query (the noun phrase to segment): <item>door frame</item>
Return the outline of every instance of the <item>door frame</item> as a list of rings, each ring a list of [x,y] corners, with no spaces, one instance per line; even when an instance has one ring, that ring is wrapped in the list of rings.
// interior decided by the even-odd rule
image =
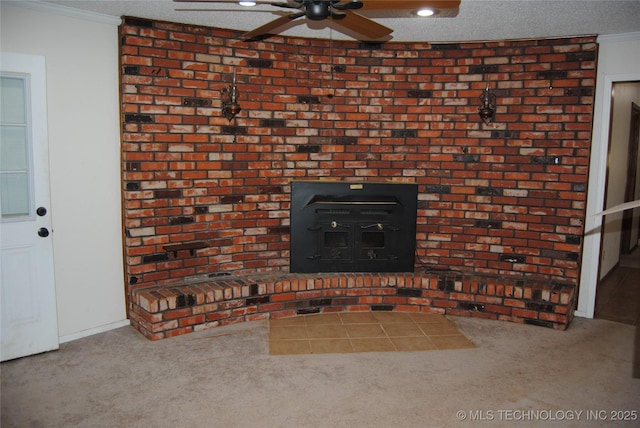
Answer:
[[[584,232],[582,261],[581,265],[580,286],[578,294],[578,303],[575,313],[577,317],[594,318],[597,285],[599,281],[600,258],[603,217],[595,214],[604,210],[606,187],[608,145],[611,122],[612,91],[614,83],[623,82],[640,81],[640,72],[635,73],[615,74],[604,75],[602,89],[597,91],[596,100],[601,93],[602,98],[601,103],[595,102],[594,119],[589,176]]]

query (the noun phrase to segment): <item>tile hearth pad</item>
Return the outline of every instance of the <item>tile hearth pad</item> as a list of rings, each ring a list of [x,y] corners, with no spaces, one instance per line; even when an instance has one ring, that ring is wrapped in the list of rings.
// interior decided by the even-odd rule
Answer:
[[[454,325],[441,314],[385,312],[347,312],[317,314],[269,320],[269,347],[271,355],[373,352],[415,351],[472,348],[476,346],[460,332]]]

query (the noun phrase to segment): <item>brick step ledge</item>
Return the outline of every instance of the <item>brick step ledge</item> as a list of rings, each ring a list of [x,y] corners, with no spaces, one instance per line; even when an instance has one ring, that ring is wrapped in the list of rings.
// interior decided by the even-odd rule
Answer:
[[[421,271],[413,273],[342,273],[298,274],[275,272],[193,278],[178,284],[166,284],[134,290],[131,297],[130,319],[133,326],[149,339],[156,340],[238,322],[288,317],[300,314],[346,311],[388,311],[427,312],[463,316],[469,316],[531,324],[563,330],[568,327],[573,317],[576,295],[576,285],[536,278],[505,276],[494,276],[446,271]]]

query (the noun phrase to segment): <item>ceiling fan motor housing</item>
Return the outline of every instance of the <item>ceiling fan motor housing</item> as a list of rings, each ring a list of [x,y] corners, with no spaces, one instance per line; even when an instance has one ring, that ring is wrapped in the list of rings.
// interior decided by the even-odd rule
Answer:
[[[330,14],[330,8],[331,2],[327,1],[318,0],[309,1],[306,5],[306,15],[308,19],[317,21],[326,19]]]

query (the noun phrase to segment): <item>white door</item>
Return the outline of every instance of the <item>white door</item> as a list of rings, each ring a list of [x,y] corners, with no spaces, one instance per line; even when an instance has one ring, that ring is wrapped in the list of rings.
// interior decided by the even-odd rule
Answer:
[[[46,91],[45,58],[40,56],[6,53],[0,53],[0,252],[0,279],[1,341],[0,356],[2,361],[56,349],[59,345],[53,263],[53,254],[49,186],[48,151],[46,111]]]

